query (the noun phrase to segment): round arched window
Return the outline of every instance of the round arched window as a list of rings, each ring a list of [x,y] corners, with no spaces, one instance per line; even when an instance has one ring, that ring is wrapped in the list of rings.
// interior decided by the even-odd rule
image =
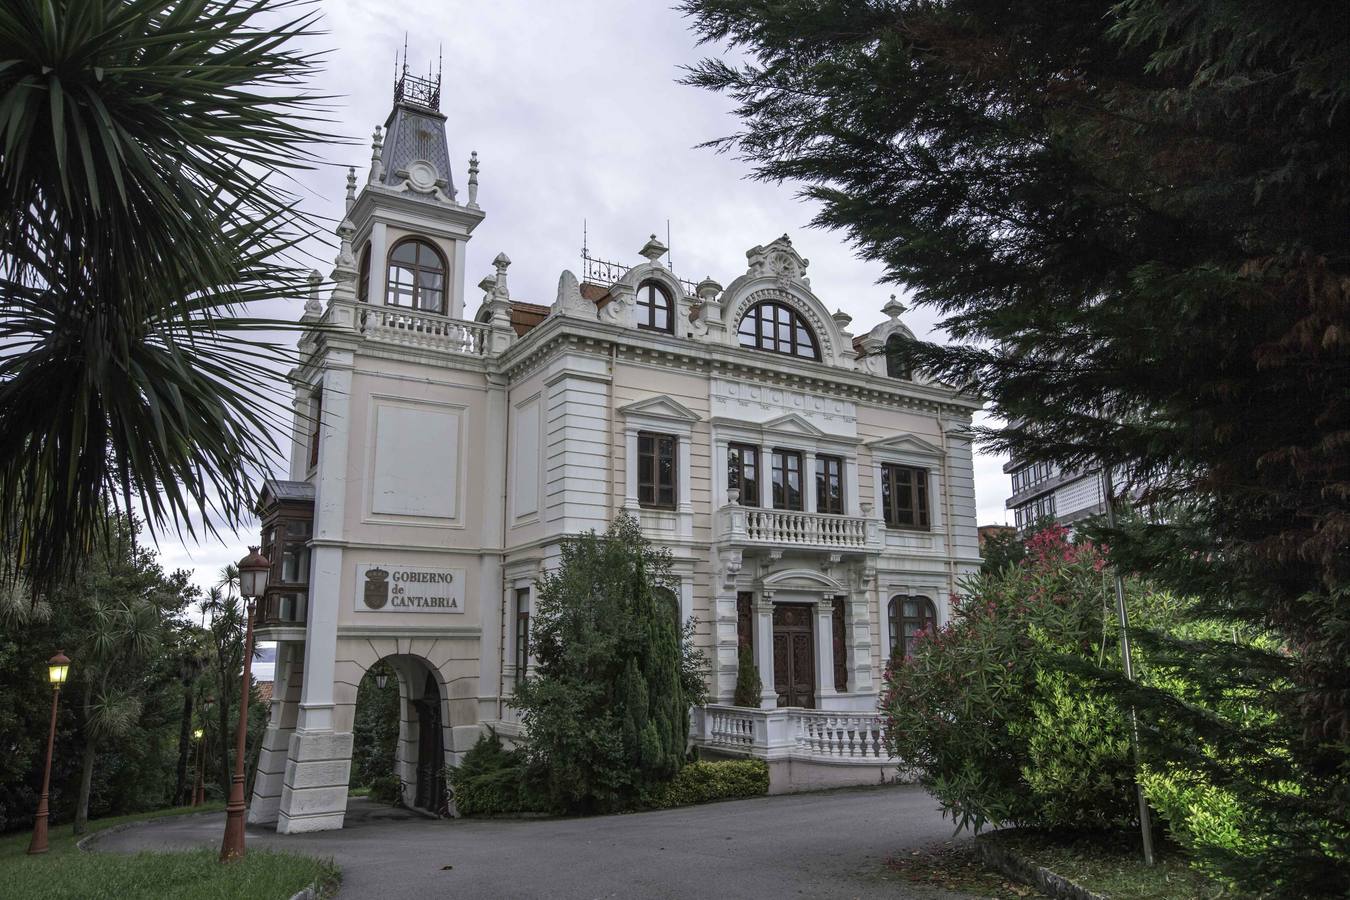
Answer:
[[[740,346],[816,360],[820,359],[819,347],[815,335],[799,313],[784,303],[776,301],[763,301],[749,308],[741,320],[738,331]]]
[[[663,287],[654,282],[649,281],[641,284],[637,289],[636,322],[638,328],[672,333],[674,316],[671,297]]]
[[[396,244],[389,256],[386,304],[440,314],[445,313],[445,292],[446,266],[440,253],[428,242],[417,239],[409,239]]]
[[[888,615],[893,657],[910,657],[914,652],[917,636],[921,631],[930,632],[936,627],[937,621],[935,606],[929,598],[921,596],[902,596],[893,597],[889,602]]]

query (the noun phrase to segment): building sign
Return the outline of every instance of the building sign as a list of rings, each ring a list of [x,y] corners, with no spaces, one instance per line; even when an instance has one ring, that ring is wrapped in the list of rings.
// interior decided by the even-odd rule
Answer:
[[[440,613],[463,613],[465,593],[465,569],[443,569],[398,565],[358,565],[355,607],[358,612],[380,611]]]

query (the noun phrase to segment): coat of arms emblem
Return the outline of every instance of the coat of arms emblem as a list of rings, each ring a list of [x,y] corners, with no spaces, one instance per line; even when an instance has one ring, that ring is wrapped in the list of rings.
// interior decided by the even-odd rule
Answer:
[[[375,610],[383,608],[389,601],[389,590],[388,571],[376,566],[366,570],[363,597],[364,604],[370,609]]]

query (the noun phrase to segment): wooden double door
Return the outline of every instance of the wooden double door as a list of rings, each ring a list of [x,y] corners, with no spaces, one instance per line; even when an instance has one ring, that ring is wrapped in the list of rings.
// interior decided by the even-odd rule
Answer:
[[[773,649],[774,685],[777,696],[777,707],[815,708],[816,673],[815,666],[814,607],[808,604],[775,604],[773,611]]]

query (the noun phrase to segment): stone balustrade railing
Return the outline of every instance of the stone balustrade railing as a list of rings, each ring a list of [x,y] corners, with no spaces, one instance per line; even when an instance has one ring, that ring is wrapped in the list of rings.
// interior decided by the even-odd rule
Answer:
[[[740,753],[770,760],[791,758],[849,764],[884,765],[896,762],[887,753],[884,740],[884,721],[879,714],[791,708],[763,709],[716,705],[709,705],[695,711],[695,742],[712,749]]]
[[[845,551],[867,551],[881,549],[882,537],[879,523],[864,516],[849,516],[753,508],[730,504],[718,510],[718,540],[725,542],[758,545],[814,548]]]
[[[367,338],[406,347],[474,356],[488,356],[490,345],[490,327],[486,324],[461,320],[395,307],[373,305],[360,311],[360,329]]]

